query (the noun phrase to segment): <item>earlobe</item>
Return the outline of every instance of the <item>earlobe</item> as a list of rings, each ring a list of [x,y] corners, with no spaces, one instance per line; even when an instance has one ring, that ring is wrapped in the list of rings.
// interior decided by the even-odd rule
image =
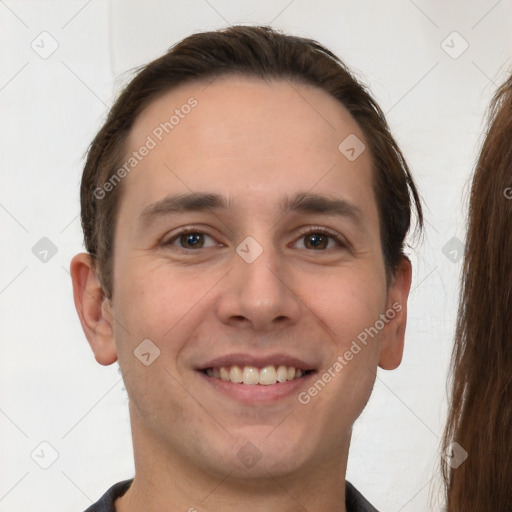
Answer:
[[[403,354],[407,315],[407,301],[410,289],[412,276],[412,269],[410,260],[405,256],[403,256],[396,270],[393,281],[388,292],[388,297],[386,315],[390,320],[384,328],[379,363],[380,367],[387,370],[392,370],[399,366],[401,362]]]
[[[109,365],[117,361],[117,352],[114,335],[111,302],[105,295],[98,279],[94,271],[91,256],[86,253],[81,253],[73,257],[70,266],[70,271],[72,279],[74,302],[82,327],[96,359],[101,365]]]

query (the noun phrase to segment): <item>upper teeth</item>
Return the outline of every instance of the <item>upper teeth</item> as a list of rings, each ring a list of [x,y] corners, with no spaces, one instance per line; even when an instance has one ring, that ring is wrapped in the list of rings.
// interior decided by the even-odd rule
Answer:
[[[275,366],[271,365],[259,369],[252,366],[246,366],[242,367],[234,365],[230,367],[209,368],[205,371],[209,377],[219,378],[225,381],[230,381],[236,383],[270,385],[279,382],[284,382],[304,376],[304,370],[293,367],[288,367],[284,365]]]

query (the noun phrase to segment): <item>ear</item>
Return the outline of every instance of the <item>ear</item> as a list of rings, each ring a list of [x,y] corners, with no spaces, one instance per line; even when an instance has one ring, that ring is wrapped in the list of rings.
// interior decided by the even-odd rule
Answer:
[[[392,370],[399,366],[401,362],[404,348],[404,343],[407,315],[407,301],[410,289],[412,273],[412,268],[410,260],[404,255],[396,269],[395,274],[388,290],[386,314],[388,321],[384,328],[379,363],[380,367],[387,370]]]
[[[81,253],[73,257],[70,266],[70,271],[72,279],[74,302],[83,330],[97,361],[103,365],[109,365],[117,361],[117,351],[115,342],[111,301],[106,297],[95,273],[91,257],[88,253]]]

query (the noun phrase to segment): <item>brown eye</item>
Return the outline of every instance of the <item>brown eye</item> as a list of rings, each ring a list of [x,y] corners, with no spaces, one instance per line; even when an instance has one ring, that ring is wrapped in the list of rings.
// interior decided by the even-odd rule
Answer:
[[[175,246],[182,249],[190,249],[190,250],[206,248],[211,247],[217,245],[214,239],[210,236],[202,232],[198,231],[186,231],[179,233],[167,241],[164,245],[170,245]]]
[[[299,248],[319,251],[323,252],[327,250],[336,249],[342,249],[347,247],[340,235],[322,228],[310,228],[303,232],[297,243]]]
[[[327,235],[316,233],[312,233],[305,236],[304,235],[305,245],[307,248],[318,249],[324,249],[328,246],[329,238]]]
[[[179,239],[180,243],[183,248],[194,248],[203,247],[204,243],[204,235],[200,233],[188,233],[180,235]]]

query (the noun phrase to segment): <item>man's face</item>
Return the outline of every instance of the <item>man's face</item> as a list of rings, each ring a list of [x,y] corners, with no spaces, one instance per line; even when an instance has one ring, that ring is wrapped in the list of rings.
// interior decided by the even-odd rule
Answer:
[[[383,347],[398,346],[395,365],[399,364],[402,344],[393,321],[378,323],[397,297],[394,286],[387,290],[380,238],[378,212],[372,185],[371,157],[367,149],[354,160],[351,150],[342,152],[337,147],[349,136],[365,140],[356,123],[340,103],[319,89],[280,81],[268,83],[252,78],[220,77],[210,85],[194,84],[180,87],[153,102],[138,118],[128,139],[127,158],[152,138],[156,144],[125,179],[117,217],[112,305],[117,352],[129,397],[135,442],[160,449],[160,453],[211,472],[236,470],[238,475],[288,474],[327,461],[336,465],[348,449],[351,427],[369,398]],[[154,131],[191,97],[198,102],[167,134]],[[218,377],[279,380],[292,378],[292,368],[309,371],[302,377],[269,385],[236,383]],[[189,202],[187,208],[166,198],[211,194],[216,200]],[[324,377],[324,386],[309,390]]]

